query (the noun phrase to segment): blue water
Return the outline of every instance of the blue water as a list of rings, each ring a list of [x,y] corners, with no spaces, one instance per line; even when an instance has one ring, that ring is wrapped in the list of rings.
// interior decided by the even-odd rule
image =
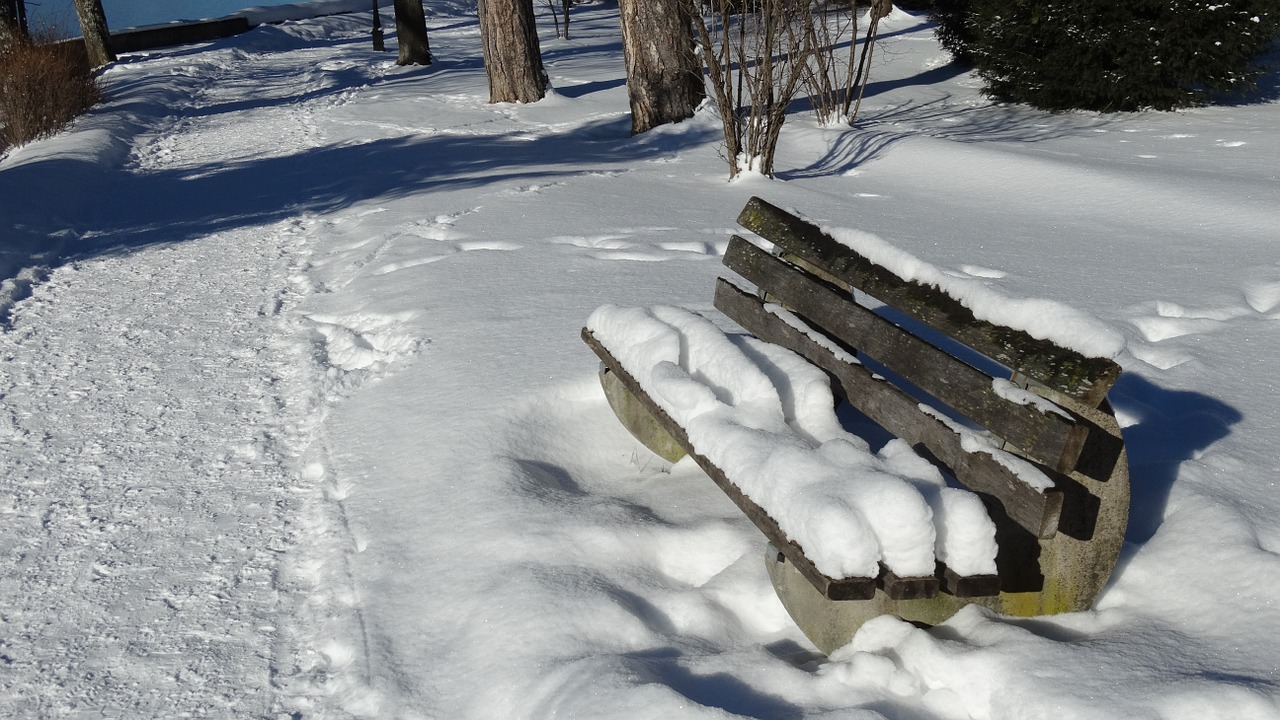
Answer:
[[[163,23],[178,20],[195,20],[221,17],[248,7],[259,7],[286,4],[302,0],[102,0],[109,27],[116,29]],[[32,28],[51,26],[62,29],[66,34],[79,35],[79,27],[71,0],[27,0],[28,14]]]

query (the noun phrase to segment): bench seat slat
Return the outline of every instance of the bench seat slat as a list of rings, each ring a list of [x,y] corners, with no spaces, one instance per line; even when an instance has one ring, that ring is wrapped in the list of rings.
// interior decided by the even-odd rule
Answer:
[[[894,600],[904,600],[936,597],[942,584],[937,576],[918,577],[900,577],[882,565],[878,583],[881,590],[890,598]]]
[[[738,218],[738,223],[787,252],[822,267],[844,282],[892,306],[898,310],[1050,388],[1077,400],[1089,407],[1098,407],[1121,372],[1118,364],[1108,359],[1088,357],[1045,340],[1035,339],[1025,332],[978,319],[957,300],[933,287],[902,279],[825,234],[818,228],[758,198],[751,198]]]
[[[768,538],[797,570],[828,598],[835,600],[869,599],[873,597],[877,586],[876,578],[863,578],[859,577],[836,579],[830,578],[816,568],[799,545],[789,539],[775,520],[760,506],[748,497],[711,461],[692,447],[685,430],[651,399],[635,379],[589,330],[583,329],[582,339],[599,356],[606,366],[665,429],[689,454],[705,472]]]
[[[814,339],[767,310],[760,298],[721,278],[717,284],[715,306],[758,338],[792,349],[834,377],[848,401],[887,430],[915,447],[922,446],[950,470],[968,489],[997,498],[1012,520],[1037,537],[1052,537],[1056,531],[1064,496],[1053,488],[1043,493],[1029,486],[987,452],[966,452],[959,435],[940,420],[922,411],[917,401],[887,381],[877,378],[866,366],[850,364]]]
[[[758,286],[767,288],[770,295],[845,343],[881,363],[887,368],[1044,464],[1064,473],[1073,469],[1089,431],[1085,420],[1010,402],[997,394],[990,376],[907,332],[859,304],[847,293],[735,235],[727,249],[724,264]]]
[[[946,567],[940,567],[939,572],[941,579],[941,590],[958,597],[974,597],[993,596],[999,594],[1001,582],[998,575],[959,576]]]
[[[937,572],[934,576],[916,577],[899,577],[881,564],[878,578],[854,577],[834,579],[824,574],[815,567],[798,544],[790,540],[767,511],[744,494],[725,474],[722,470],[693,447],[684,429],[653,401],[629,372],[588,329],[584,328],[581,335],[583,340],[600,358],[606,367],[654,418],[687,452],[716,484],[766,536],[770,542],[818,591],[830,600],[865,600],[874,598],[877,588],[894,600],[935,597],[940,591],[954,594],[969,592],[962,597],[971,597],[979,594],[994,595],[998,593],[998,583],[993,587],[984,581],[988,576],[958,576],[942,563],[937,563]]]

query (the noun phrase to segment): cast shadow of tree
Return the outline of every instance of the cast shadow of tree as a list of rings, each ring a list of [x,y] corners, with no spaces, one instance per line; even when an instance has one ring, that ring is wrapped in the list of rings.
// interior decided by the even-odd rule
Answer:
[[[867,111],[858,122],[858,127],[839,134],[827,152],[807,167],[779,174],[782,179],[808,178],[842,174],[878,158],[894,145],[909,138],[922,136],[962,143],[1035,143],[1090,133],[1113,124],[1114,120],[1101,116],[1052,115],[1016,106],[963,106],[954,104],[950,95],[925,102],[908,102],[897,106]]]
[[[241,161],[218,161],[199,166],[139,172],[111,171],[91,200],[90,224],[67,229],[79,235],[92,234],[95,251],[131,249],[162,242],[179,242],[222,231],[268,224],[304,214],[332,212],[364,201],[387,201],[433,190],[480,189],[502,183],[622,170],[639,159],[667,154],[683,146],[706,143],[710,135],[691,127],[689,132],[628,141],[629,117],[591,121],[564,133],[532,135],[509,133],[497,135],[414,134],[355,143],[333,144],[288,155]],[[15,188],[48,185],[47,178],[72,176],[85,169],[76,157],[59,157],[6,169],[4,183]],[[33,216],[15,221],[46,227],[50,219]]]

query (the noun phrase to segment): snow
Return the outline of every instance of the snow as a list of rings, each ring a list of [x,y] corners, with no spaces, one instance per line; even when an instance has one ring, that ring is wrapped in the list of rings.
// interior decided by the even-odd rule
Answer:
[[[0,272],[7,300],[0,346],[0,709],[2,717],[659,718],[1280,718],[1280,550],[1277,373],[1280,309],[1277,77],[1269,74],[1258,102],[1160,115],[1047,114],[987,103],[972,76],[949,67],[925,20],[902,11],[889,15],[857,129],[819,128],[803,113],[789,118],[777,159],[780,177],[729,182],[710,114],[631,139],[615,5],[576,6],[572,42],[541,32],[555,95],[531,105],[489,105],[475,17],[447,6],[429,20],[437,65],[404,69],[369,48],[367,14],[284,22],[219,42],[132,55],[103,72],[109,100],[61,136],[13,150],[0,161]],[[1123,335],[1122,375],[1111,396],[1128,446],[1135,504],[1120,564],[1093,612],[1019,620],[970,609],[931,631],[877,619],[831,659],[817,654],[775,599],[763,567],[764,538],[696,467],[649,456],[614,420],[596,380],[597,361],[576,334],[596,306],[676,306],[713,319],[711,291],[736,214],[753,193],[829,227],[856,228],[1006,298],[1036,298],[1074,308]],[[877,457],[905,463],[909,454],[871,440]]]
[[[1090,357],[1114,358],[1125,348],[1123,335],[1090,315],[1060,302],[1032,297],[1013,298],[991,288],[980,279],[953,276],[879,237],[865,232],[843,228],[824,228],[825,232],[841,243],[902,279],[937,288],[970,310],[976,318],[1000,325],[1025,331],[1033,337],[1050,341]]]
[[[1054,403],[1042,397],[1020,387],[1008,380],[1001,378],[993,378],[992,385],[994,393],[1001,398],[1019,405],[1032,407],[1043,414],[1055,414],[1071,420],[1071,415]]]
[[[937,558],[962,575],[996,574],[995,528],[979,499],[966,491],[947,488],[937,468],[916,456],[903,441],[891,442],[879,456],[872,453],[866,441],[841,429],[828,376],[793,352],[746,336],[728,336],[707,319],[672,306],[627,309],[605,304],[591,313],[586,326],[669,416],[686,431],[691,445],[721,470],[744,494],[769,513],[789,539],[797,543],[819,571],[832,578],[877,577],[881,562],[901,577],[933,576]]]
[[[990,455],[996,462],[1010,472],[1020,481],[1036,491],[1042,493],[1054,487],[1054,482],[1032,464],[1010,453],[1001,450],[998,440],[985,431],[979,432],[964,426],[937,409],[925,404],[918,404],[919,411],[936,419],[961,438],[961,449],[968,453],[982,453]]]

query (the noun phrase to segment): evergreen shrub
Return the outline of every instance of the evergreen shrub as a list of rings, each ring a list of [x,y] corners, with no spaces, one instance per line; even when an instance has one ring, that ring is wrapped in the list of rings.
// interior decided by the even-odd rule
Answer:
[[[987,93],[998,100],[1022,103],[1049,110],[1087,109],[1101,111],[1166,110],[1204,104],[1218,96],[1238,95],[1256,88],[1256,81],[1265,69],[1258,62],[1280,33],[1280,0],[938,0],[934,12],[940,42],[960,60],[973,64],[985,84]]]

